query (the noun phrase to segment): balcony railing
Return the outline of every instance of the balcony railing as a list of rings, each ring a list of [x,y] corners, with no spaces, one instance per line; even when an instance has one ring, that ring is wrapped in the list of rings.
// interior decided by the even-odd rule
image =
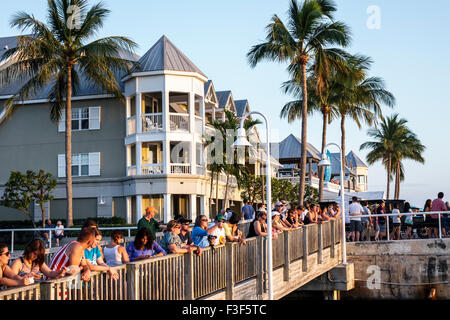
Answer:
[[[157,113],[155,114],[143,114],[142,117],[142,132],[146,132],[161,131],[163,128],[162,117],[162,113]]]
[[[131,166],[127,168],[127,176],[130,176],[137,175],[137,167],[135,166]]]
[[[204,166],[200,165],[197,165],[196,168],[196,174],[199,175],[205,175],[205,170]]]
[[[178,114],[170,113],[170,131],[177,131],[188,132],[190,131],[189,120],[189,115],[187,114]]]
[[[190,164],[171,164],[170,166],[172,175],[173,174],[191,174],[191,168]]]
[[[143,164],[142,163],[141,168],[142,175],[152,175],[163,174],[163,164]]]
[[[132,135],[136,133],[136,116],[134,116],[127,119],[127,135]]]

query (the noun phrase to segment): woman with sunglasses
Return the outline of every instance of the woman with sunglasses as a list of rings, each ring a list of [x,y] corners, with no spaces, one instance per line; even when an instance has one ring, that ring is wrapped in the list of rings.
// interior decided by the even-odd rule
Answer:
[[[209,246],[210,244],[208,240],[208,236],[217,228],[217,224],[208,229],[208,220],[207,216],[204,215],[200,215],[196,217],[194,228],[191,235],[195,245],[199,246],[201,248],[205,248]]]
[[[179,236],[181,229],[181,224],[175,220],[171,220],[168,224],[163,236],[160,242],[161,247],[168,253],[177,254],[182,254],[197,251],[197,246],[191,246],[183,243]]]
[[[21,277],[14,273],[8,265],[9,260],[11,255],[6,244],[0,244],[0,288],[5,286],[6,287],[10,287],[25,286],[31,284],[33,281],[31,275]]]
[[[45,245],[43,241],[39,239],[34,239],[27,244],[24,251],[23,256],[15,260],[11,267],[11,271],[15,274],[21,277],[29,275],[33,277],[35,281],[36,280],[42,279],[42,275],[44,275],[48,278],[52,279],[57,278],[63,276],[66,271],[66,268],[62,268],[61,270],[57,271],[53,271],[46,265],[45,260]]]

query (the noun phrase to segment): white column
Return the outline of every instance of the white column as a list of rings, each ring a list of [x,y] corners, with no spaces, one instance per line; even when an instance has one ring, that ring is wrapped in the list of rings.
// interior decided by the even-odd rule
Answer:
[[[192,194],[190,195],[189,196],[189,209],[190,219],[194,220],[197,214],[196,201],[197,196],[196,194]]]
[[[195,94],[193,93],[189,93],[188,96],[188,109],[189,117],[190,129],[190,133],[194,133],[195,131]]]
[[[201,98],[200,113],[200,115],[202,119],[202,136],[204,136],[205,132],[206,117],[205,114],[205,97]]]
[[[142,218],[143,214],[143,210],[142,206],[143,200],[143,196],[141,195],[136,195],[136,222],[137,222]]]
[[[172,217],[171,200],[171,194],[164,194],[164,223],[168,223],[170,221]]]
[[[200,196],[200,206],[201,206],[198,210],[197,214],[200,215],[202,215],[203,214],[208,216],[209,219],[209,210],[206,196]]]
[[[163,116],[162,114],[163,127],[163,131],[168,132],[170,131],[170,124],[169,105],[169,92],[167,91],[163,91],[162,94],[162,110]]]
[[[127,224],[131,224],[132,222],[132,198],[130,197],[126,197],[126,220]]]
[[[136,133],[141,133],[142,131],[142,120],[141,116],[142,112],[142,94],[140,93],[136,93]]]
[[[137,141],[136,144],[136,175],[142,175],[141,165],[142,159],[142,143]]]
[[[170,141],[166,140],[165,140],[162,142],[163,146],[163,173],[165,174],[169,174],[170,172]]]

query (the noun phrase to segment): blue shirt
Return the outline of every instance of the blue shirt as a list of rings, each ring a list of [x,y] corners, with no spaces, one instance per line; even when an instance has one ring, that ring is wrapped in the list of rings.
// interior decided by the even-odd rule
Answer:
[[[255,211],[253,207],[251,205],[247,204],[248,205],[243,206],[241,213],[245,214],[244,215],[244,219],[247,220],[253,220],[255,217]]]
[[[136,249],[134,245],[134,241],[127,246],[126,250],[129,256],[130,260],[130,261],[134,261],[137,257],[148,255],[153,256],[157,254],[162,253],[165,255],[167,255],[166,251],[163,249],[161,247],[156,241],[153,241],[152,247],[151,249],[147,249],[145,248],[141,250]]]
[[[207,231],[197,226],[198,227],[194,227],[194,228],[191,235],[193,240],[194,244],[197,245],[202,248],[209,247],[208,236],[209,235]]]
[[[89,249],[85,249],[84,253],[85,259],[89,260],[90,264],[93,265],[97,265],[97,259],[102,257],[101,254],[100,250],[98,246],[94,247],[96,248]]]

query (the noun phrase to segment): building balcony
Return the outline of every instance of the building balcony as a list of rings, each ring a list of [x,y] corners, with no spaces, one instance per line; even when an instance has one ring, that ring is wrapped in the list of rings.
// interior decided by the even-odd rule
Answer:
[[[183,114],[171,113],[169,114],[170,124],[170,131],[175,132],[189,132],[190,130],[190,126],[189,115],[187,114]]]
[[[162,131],[163,129],[162,113],[158,113],[154,114],[144,114],[141,116],[142,120],[142,132],[146,133],[147,132]]]
[[[191,166],[188,162],[187,164],[170,164],[170,173],[173,174],[191,174]]]

